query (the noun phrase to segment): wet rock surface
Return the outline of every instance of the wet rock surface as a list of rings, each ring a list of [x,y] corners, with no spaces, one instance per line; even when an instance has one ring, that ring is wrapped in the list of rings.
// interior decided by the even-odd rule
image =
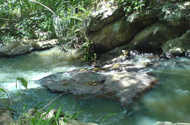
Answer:
[[[190,49],[190,31],[189,29],[186,33],[181,36],[174,39],[168,40],[163,46],[162,44],[162,48],[163,52],[170,56],[177,56],[184,55],[185,52],[189,53],[188,52],[189,47]]]
[[[58,44],[58,40],[56,39],[41,41],[42,40],[38,40],[32,39],[34,40],[30,40],[16,41],[2,47],[0,47],[0,56],[9,56],[11,57],[24,54],[27,53],[28,53],[35,50],[42,50],[54,47],[55,46]]]
[[[60,73],[48,76],[39,80],[39,83],[44,86],[50,90],[54,92],[59,92],[70,93],[77,97],[79,99],[85,99],[102,98],[115,99],[120,101],[123,106],[126,106],[132,103],[134,98],[135,98],[139,95],[144,93],[144,92],[157,84],[157,80],[153,77],[148,75],[145,73],[135,73],[137,72],[130,73],[124,72],[126,73],[100,73],[89,71],[82,72],[78,71],[73,71],[69,72],[65,72],[72,77],[68,78],[62,78],[62,77],[64,73]]]
[[[154,63],[161,59],[160,58],[159,55],[155,55],[151,53],[142,53],[142,54],[137,51],[131,51],[122,49],[126,46],[122,46],[124,47],[119,47],[113,50],[106,53],[102,54],[99,60],[97,60],[93,65],[96,67],[92,70],[97,71],[111,71],[124,72],[122,71],[131,72],[136,72],[145,70],[149,68],[150,67],[154,66]]]

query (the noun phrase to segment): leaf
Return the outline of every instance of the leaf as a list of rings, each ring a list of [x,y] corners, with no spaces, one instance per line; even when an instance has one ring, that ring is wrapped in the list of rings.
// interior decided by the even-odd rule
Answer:
[[[103,118],[100,124],[104,122],[104,121],[110,117],[117,115],[119,114],[116,113],[113,113],[109,114]]]
[[[69,16],[69,18],[81,21],[81,22],[84,21],[80,18],[76,16]]]
[[[27,81],[23,78],[22,77],[18,77],[17,80],[18,82],[19,80],[26,89],[27,89],[27,85],[28,85]]]
[[[1,91],[6,93],[6,90],[2,88],[0,88],[0,92]]]
[[[78,8],[78,9],[84,12],[88,12],[87,11],[85,8],[82,7]]]
[[[36,121],[34,117],[32,120],[31,118],[32,125],[35,125],[36,123]]]
[[[82,113],[84,111],[79,111],[79,112],[72,114],[72,118],[75,119],[79,116],[78,115]]]
[[[45,114],[41,117],[42,119],[52,110],[55,105],[56,105],[58,104],[54,104],[50,106]]]
[[[62,107],[61,105],[57,111],[56,115],[56,119],[57,121],[61,113]]]
[[[62,120],[66,123],[70,120],[67,119],[65,118]]]

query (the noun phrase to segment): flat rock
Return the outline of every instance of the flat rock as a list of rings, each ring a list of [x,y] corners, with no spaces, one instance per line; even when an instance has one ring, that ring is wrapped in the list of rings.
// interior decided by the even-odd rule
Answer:
[[[58,44],[58,40],[57,39],[47,40],[43,41],[35,39],[30,39],[32,40],[28,40],[16,41],[4,46],[0,47],[0,56],[9,56],[11,57],[24,54],[28,53],[35,50],[42,50],[54,47],[55,46]]]
[[[154,77],[150,76],[145,73],[138,73],[134,72],[126,73],[128,72],[122,73],[97,73],[90,71],[81,72],[79,71],[73,71],[69,72],[65,73],[60,73],[52,75],[45,77],[40,80],[39,79],[39,83],[46,87],[50,90],[54,92],[59,92],[70,93],[80,99],[104,98],[119,100],[120,103],[121,101],[122,106],[126,106],[132,103],[134,98],[135,98],[142,94],[147,90],[148,90],[152,87],[157,83],[157,81]],[[69,78],[65,78],[64,76],[66,75],[72,76]]]

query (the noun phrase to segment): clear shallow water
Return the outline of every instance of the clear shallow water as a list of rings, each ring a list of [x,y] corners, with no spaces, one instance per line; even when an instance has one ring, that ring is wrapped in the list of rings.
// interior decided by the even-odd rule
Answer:
[[[152,62],[154,66],[142,72],[152,72],[159,80],[159,85],[154,89],[150,91],[143,96],[137,99],[134,104],[133,104],[124,110],[122,108],[118,102],[111,100],[102,100],[76,101],[72,95],[64,95],[56,100],[55,103],[58,103],[58,108],[61,104],[64,110],[73,112],[84,111],[79,116],[78,120],[91,122],[100,123],[104,117],[112,113],[118,114],[114,116],[105,120],[103,124],[108,125],[113,125],[117,124],[122,125],[151,125],[157,121],[185,122],[190,122],[190,60],[186,58],[180,58],[168,60],[160,60],[157,58],[152,58],[152,55],[139,55],[132,59],[127,61],[131,63],[139,63]],[[27,103],[27,110],[40,102],[42,107],[59,95],[55,93],[50,92],[38,85],[35,81],[45,76],[58,72],[69,71],[74,69],[85,68],[91,68],[79,62],[73,61],[59,61],[56,57],[56,49],[40,52],[34,52],[30,54],[13,58],[0,58],[0,81],[6,89],[12,92],[11,95],[13,103],[13,108],[22,111],[22,105]],[[17,77],[23,77],[27,80],[29,85],[27,90],[22,90],[21,101],[20,103],[20,98],[15,95],[16,88],[15,87],[15,82]]]

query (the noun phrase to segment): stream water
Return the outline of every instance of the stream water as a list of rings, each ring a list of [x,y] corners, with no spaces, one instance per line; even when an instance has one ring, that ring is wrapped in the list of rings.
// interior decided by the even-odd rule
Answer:
[[[101,100],[101,99],[85,101],[78,101],[71,95],[65,95],[59,98],[55,101],[59,106],[62,105],[64,110],[72,113],[80,111],[84,111],[79,115],[78,119],[82,121],[100,123],[104,117],[115,112],[117,115],[111,117],[106,119],[102,124],[109,125],[151,125],[157,121],[185,122],[190,122],[190,75],[190,59],[186,58],[178,58],[167,60],[150,59],[145,55],[140,55],[129,61],[134,63],[151,62],[155,65],[154,66],[142,72],[152,72],[156,77],[159,81],[160,84],[154,89],[150,91],[143,96],[137,99],[134,104],[133,104],[124,110],[117,101],[109,100]],[[9,92],[14,105],[13,104],[13,108],[22,112],[22,108],[24,104],[28,104],[26,106],[27,110],[37,104],[45,105],[59,95],[58,93],[53,93],[38,85],[35,81],[41,78],[54,73],[73,70],[83,68],[91,68],[81,63],[76,61],[59,61],[55,55],[56,49],[52,49],[47,51],[37,52],[32,52],[31,54],[20,56],[13,58],[0,58],[0,82],[4,88],[6,88]],[[15,85],[17,77],[21,77],[25,78],[28,82],[28,90],[21,87],[22,93],[20,97],[16,96],[16,85]]]

